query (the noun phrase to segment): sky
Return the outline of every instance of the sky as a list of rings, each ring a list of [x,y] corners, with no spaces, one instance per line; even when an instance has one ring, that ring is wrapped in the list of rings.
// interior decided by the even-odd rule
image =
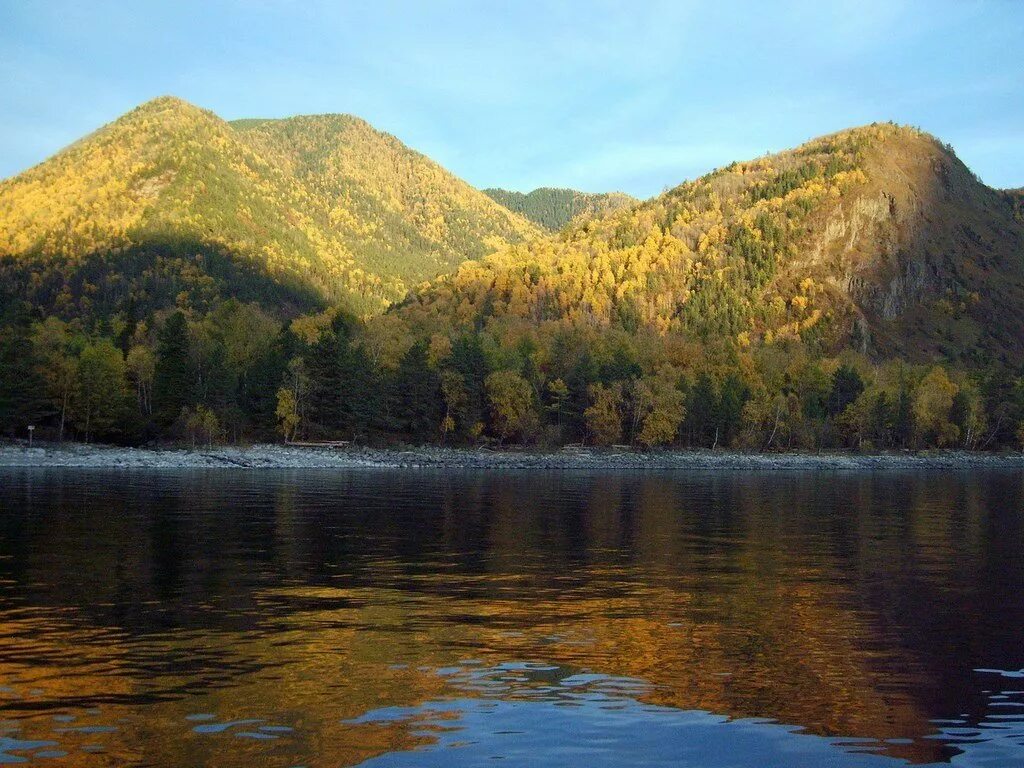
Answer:
[[[902,2],[898,0],[697,2],[480,0],[476,2],[271,0],[129,1],[0,0],[0,179],[22,171],[142,102],[166,93],[178,96],[229,119],[335,112],[359,115],[479,187],[499,186],[524,191],[540,186],[562,186],[597,192],[618,190],[644,198],[719,166],[797,145],[813,137],[854,125],[889,120],[921,127],[948,143],[985,182],[996,187],[1024,187],[1024,0]]]

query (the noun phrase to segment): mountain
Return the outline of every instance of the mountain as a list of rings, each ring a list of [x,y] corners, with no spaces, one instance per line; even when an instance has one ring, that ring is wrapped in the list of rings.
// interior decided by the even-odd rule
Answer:
[[[1021,193],[987,188],[943,143],[915,129],[882,123],[843,131],[777,154],[731,164],[646,201],[573,219],[557,233],[547,233],[356,118],[333,116],[229,123],[179,101],[163,99],[144,106],[0,188],[0,395],[0,433],[23,435],[32,424],[44,435],[123,441],[299,438],[380,441],[730,447],[758,450],[954,447],[987,448],[1024,444],[1024,220]],[[364,318],[328,305],[335,298]]]
[[[455,275],[439,279],[403,307],[403,314],[415,325],[435,330],[448,326],[487,325],[515,337],[517,325],[618,329],[662,337],[677,336],[740,349],[793,340],[825,353],[851,346],[872,355],[918,361],[941,359],[980,363],[1024,361],[1024,225],[1014,214],[1015,194],[996,191],[982,184],[947,146],[919,130],[878,123],[816,139],[794,150],[729,165],[653,199],[602,217],[578,219],[560,234],[510,248],[479,261],[464,263]]]
[[[623,193],[585,193],[570,189],[556,188],[538,188],[528,193],[524,193],[495,188],[483,189],[484,193],[503,206],[552,232],[560,230],[577,218],[594,216],[629,206],[638,201]]]
[[[229,122],[178,99],[164,96],[141,106],[35,167],[0,184],[0,278],[28,291],[35,305],[68,313],[110,314],[143,304],[207,306],[218,296],[230,295],[277,305],[311,306],[324,301],[340,301],[359,314],[373,314],[404,295],[414,285],[505,245],[537,235],[538,229],[394,138],[349,115],[329,115]]]

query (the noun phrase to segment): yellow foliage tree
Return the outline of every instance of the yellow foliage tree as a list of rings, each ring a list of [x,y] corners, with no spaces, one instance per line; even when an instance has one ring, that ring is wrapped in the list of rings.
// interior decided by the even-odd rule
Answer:
[[[598,445],[612,445],[620,442],[622,438],[622,417],[620,412],[622,400],[622,389],[619,383],[611,385],[594,384],[589,387],[591,405],[583,412],[587,428],[593,442]]]
[[[637,395],[636,399],[640,412],[641,427],[636,439],[640,444],[647,447],[669,444],[675,439],[680,424],[686,413],[683,394],[676,385],[678,377],[671,368],[665,367],[654,376],[645,377],[636,383]]]
[[[950,412],[959,387],[950,379],[943,368],[936,366],[919,383],[914,396],[913,411],[920,438],[932,444],[942,447],[955,443],[959,435],[959,428],[950,421]]]
[[[535,436],[539,421],[534,405],[532,387],[519,373],[509,370],[493,372],[485,380],[487,395],[491,410],[493,423],[498,436],[504,440],[516,438],[527,441]]]

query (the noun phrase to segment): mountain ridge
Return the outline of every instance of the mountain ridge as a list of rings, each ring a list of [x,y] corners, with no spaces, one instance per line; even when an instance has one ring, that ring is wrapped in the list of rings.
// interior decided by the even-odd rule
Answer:
[[[804,337],[833,350],[847,344],[885,356],[925,359],[971,356],[1018,361],[1024,357],[1024,330],[1012,309],[1024,301],[1024,232],[1013,216],[1007,196],[982,184],[943,143],[919,130],[887,124],[871,124],[812,139],[796,149],[726,166],[634,206],[598,219],[584,219],[559,234],[467,263],[414,298],[405,313],[427,315],[436,310],[453,324],[471,316],[475,323],[561,320],[604,327],[645,327],[654,332],[721,336],[741,345]]]
[[[0,252],[13,259],[64,261],[63,267],[96,253],[113,258],[126,249],[145,249],[151,242],[185,241],[188,251],[214,252],[268,278],[329,301],[346,300],[360,315],[380,311],[418,282],[452,268],[463,259],[538,234],[538,230],[428,159],[358,118],[340,115],[244,121],[234,126],[214,114],[175,97],[160,97],[137,107],[36,166],[0,184]],[[301,141],[317,166],[305,166],[286,140]]]

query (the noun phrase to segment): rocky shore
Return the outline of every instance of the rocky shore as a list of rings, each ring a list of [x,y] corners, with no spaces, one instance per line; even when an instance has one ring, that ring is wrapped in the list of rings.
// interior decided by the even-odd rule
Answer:
[[[37,445],[31,448],[19,443],[0,444],[0,467],[182,468],[361,468],[572,469],[685,470],[846,470],[1024,468],[1024,453],[1000,454],[948,451],[942,452],[858,454],[749,453],[710,451],[668,451],[648,452],[576,448],[548,451],[500,451],[428,447],[405,450],[355,447],[316,447],[263,444],[242,447],[184,448],[130,448],[69,443]]]

